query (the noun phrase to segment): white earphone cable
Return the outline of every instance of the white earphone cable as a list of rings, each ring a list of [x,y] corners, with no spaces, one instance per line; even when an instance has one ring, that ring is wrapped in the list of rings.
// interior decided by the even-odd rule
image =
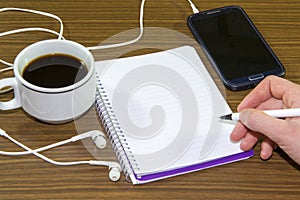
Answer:
[[[36,156],[42,159],[43,160],[55,165],[67,166],[70,165],[85,164],[89,164],[88,161],[84,161],[70,162],[61,162],[55,161],[39,153],[35,152],[30,148],[16,140],[10,136],[6,133],[2,133],[2,135],[6,137],[8,139],[14,143],[27,151],[31,152]]]
[[[0,32],[0,37],[8,35],[13,34],[24,32],[35,31],[41,31],[50,33],[54,34],[58,36],[58,39],[65,39],[63,36],[63,23],[61,19],[57,16],[53,14],[45,12],[35,10],[18,8],[2,8],[1,7],[0,12],[11,11],[19,11],[32,13],[46,16],[57,20],[60,24],[60,29],[59,33],[55,31],[45,28],[38,28],[40,27],[32,28],[24,28],[8,31],[1,33]],[[144,28],[143,22],[144,14],[144,9],[146,0],[142,0],[141,2],[140,9],[139,22],[140,32],[138,36],[135,39],[125,42],[113,44],[99,46],[87,47],[88,50],[95,50],[113,48],[129,45],[137,42],[143,36]],[[187,0],[189,3],[194,13],[200,12],[199,11],[196,7],[191,0]],[[10,67],[13,67],[13,64],[8,62],[1,59],[0,58],[0,63],[1,63]],[[13,68],[7,68],[0,70],[0,73],[7,70],[11,70]],[[5,90],[7,91],[0,91],[0,94],[4,93],[9,91],[10,89]]]
[[[54,148],[60,146],[73,142],[87,138],[92,136],[92,135],[94,131],[90,131],[72,137],[68,139],[55,143],[49,145],[33,150],[28,151],[10,152],[4,151],[0,151],[0,155],[13,156],[19,156],[31,154],[40,152]],[[6,138],[12,142],[15,143],[16,140],[11,137],[5,132],[1,132],[0,135]]]
[[[65,140],[49,145],[33,150],[22,151],[18,152],[14,152],[0,151],[0,155],[13,156],[20,156],[25,155],[32,154],[40,152],[54,148],[60,146],[67,144],[73,141],[70,140],[72,139],[69,139]],[[5,136],[6,138],[15,143],[15,140],[12,140],[14,139],[8,136]]]
[[[4,130],[0,129],[0,136],[3,136],[8,139],[15,144],[19,146],[25,150],[27,150],[23,152],[17,152],[22,154],[19,155],[33,154],[41,159],[54,165],[65,166],[78,165],[82,164],[97,165],[112,167],[116,167],[121,170],[121,168],[119,164],[114,162],[108,161],[88,160],[90,161],[80,161],[66,162],[56,161],[45,156],[37,152],[42,151],[58,146],[81,139],[85,138],[87,136],[80,136],[82,135],[75,136],[67,140],[56,143],[55,144],[40,148],[36,150],[33,150],[15,139],[8,135]],[[5,155],[8,155],[10,156],[14,154],[9,155],[9,152],[5,152],[2,154],[2,150],[0,154]],[[12,153],[14,153],[15,152],[11,152]]]
[[[139,21],[140,31],[139,35],[134,39],[126,42],[119,43],[106,45],[90,47],[87,47],[87,49],[93,51],[91,50],[96,50],[103,49],[114,48],[129,45],[134,43],[138,41],[143,35],[144,28],[143,24],[144,10],[145,1],[147,0],[143,0],[141,1],[140,10]]]
[[[11,11],[19,11],[32,13],[46,16],[57,20],[60,24],[60,31],[59,33],[55,31],[45,28],[34,27],[28,28],[22,28],[14,30],[12,30],[0,33],[0,37],[23,32],[27,32],[38,31],[47,32],[58,36],[58,39],[64,39],[63,34],[63,23],[61,19],[57,16],[50,13],[39,11],[27,9],[17,8],[2,8],[1,7],[0,12]],[[0,73],[14,69],[13,68],[13,64],[2,59],[0,59],[0,63],[10,67],[8,67],[1,69],[0,68]],[[12,90],[12,88],[6,88],[8,89],[0,90],[0,94],[3,94],[8,92]]]
[[[199,10],[198,9],[192,1],[193,0],[187,0],[189,3],[191,7],[194,14],[199,13]]]
[[[19,8],[2,8],[1,7],[0,12],[11,11],[18,11],[27,12],[40,15],[46,16],[57,20],[60,24],[60,32],[56,35],[58,35],[58,39],[62,39],[63,37],[63,23],[61,19],[57,16],[53,14],[45,12],[35,10]],[[27,29],[32,29],[30,28],[24,28],[23,31]],[[7,32],[3,32],[5,33],[1,33],[0,36],[3,36],[1,34],[4,34]],[[48,30],[45,32],[48,32],[49,29],[45,29]],[[51,30],[50,30],[50,32],[55,32]]]
[[[58,39],[64,39],[63,34],[63,23],[61,19],[57,16],[53,14],[45,12],[35,10],[18,8],[2,8],[1,7],[0,12],[11,11],[19,11],[32,13],[40,15],[43,15],[57,20],[60,24],[60,31],[59,33],[55,31],[45,28],[24,28],[13,30],[8,31],[0,33],[0,37],[2,37],[8,35],[24,32],[35,31],[39,31],[46,32],[54,34],[58,36]],[[10,67],[13,67],[13,64],[1,59],[0,58],[0,63],[1,63]],[[6,91],[1,91],[0,95],[1,94],[6,92],[11,89],[9,89]],[[11,70],[11,68],[7,68],[7,70]],[[0,71],[0,73],[2,72],[4,71]]]
[[[33,31],[41,31],[48,32],[54,34],[58,36],[58,39],[64,39],[63,34],[63,23],[61,19],[57,16],[53,14],[45,12],[35,10],[18,8],[2,8],[1,7],[0,12],[11,11],[19,11],[32,13],[46,16],[57,20],[60,24],[60,32],[58,33],[55,31],[49,29],[43,28],[25,28],[8,31],[1,33],[0,32],[0,37],[8,35],[22,32]],[[139,35],[134,39],[129,41],[120,43],[105,45],[101,46],[87,47],[87,49],[92,50],[104,49],[111,48],[119,47],[135,43],[136,42],[142,37],[144,29],[143,23],[144,13],[144,9],[146,0],[142,0],[141,2],[140,9],[139,21],[140,31]],[[199,11],[196,7],[191,0],[187,0],[189,3],[194,13],[200,12]],[[7,62],[0,59],[0,62],[4,64],[9,66],[13,66],[13,64]]]
[[[144,13],[145,1],[147,0],[142,0],[141,3],[140,7],[139,24],[140,30],[139,34],[135,39],[125,42],[113,44],[98,46],[91,47],[87,47],[87,49],[93,51],[91,50],[96,50],[103,49],[114,48],[129,45],[135,43],[140,40],[143,35],[144,31],[144,27],[143,23]],[[193,13],[198,13],[199,11],[196,7],[191,0],[187,0],[189,3],[193,11]]]

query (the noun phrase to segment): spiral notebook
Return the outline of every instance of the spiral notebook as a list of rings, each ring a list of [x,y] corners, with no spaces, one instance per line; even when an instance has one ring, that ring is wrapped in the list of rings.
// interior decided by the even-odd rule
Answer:
[[[229,136],[235,124],[224,123],[219,120],[219,116],[230,113],[231,110],[210,76],[194,48],[189,46],[183,46],[177,48],[144,55],[96,62],[97,89],[96,104],[97,111],[121,165],[125,176],[135,184],[141,184],[200,170],[249,158],[253,155],[253,151],[243,152],[239,147],[239,143],[230,142]]]

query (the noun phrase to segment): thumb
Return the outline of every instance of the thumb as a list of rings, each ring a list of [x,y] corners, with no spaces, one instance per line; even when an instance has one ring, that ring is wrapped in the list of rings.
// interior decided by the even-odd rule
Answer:
[[[258,132],[266,136],[274,142],[278,144],[279,146],[284,145],[288,142],[289,138],[287,134],[289,128],[287,125],[287,121],[275,118],[270,116],[266,114],[262,111],[253,109],[245,109],[240,112],[240,121],[248,128],[255,132]]]

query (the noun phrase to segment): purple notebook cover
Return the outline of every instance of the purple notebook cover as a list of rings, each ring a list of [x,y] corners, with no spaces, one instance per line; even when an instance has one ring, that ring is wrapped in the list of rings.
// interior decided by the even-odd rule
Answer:
[[[143,181],[147,182],[152,180],[155,179],[160,179],[165,177],[169,177],[186,173],[200,170],[220,165],[233,162],[236,161],[245,159],[250,157],[254,155],[254,150],[250,150],[250,151],[243,152],[236,154],[224,157],[210,161],[198,164],[188,166],[181,168],[176,169],[163,172],[156,173],[147,175],[144,175],[140,177],[135,176],[138,181]]]

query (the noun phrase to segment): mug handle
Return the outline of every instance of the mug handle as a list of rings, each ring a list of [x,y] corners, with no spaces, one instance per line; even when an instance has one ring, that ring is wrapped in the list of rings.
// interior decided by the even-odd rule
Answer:
[[[0,110],[9,110],[21,107],[21,102],[20,95],[17,82],[15,78],[5,78],[0,80],[0,89],[4,87],[9,87],[9,86],[13,87],[14,91],[14,98],[8,101],[4,102],[0,101]]]

